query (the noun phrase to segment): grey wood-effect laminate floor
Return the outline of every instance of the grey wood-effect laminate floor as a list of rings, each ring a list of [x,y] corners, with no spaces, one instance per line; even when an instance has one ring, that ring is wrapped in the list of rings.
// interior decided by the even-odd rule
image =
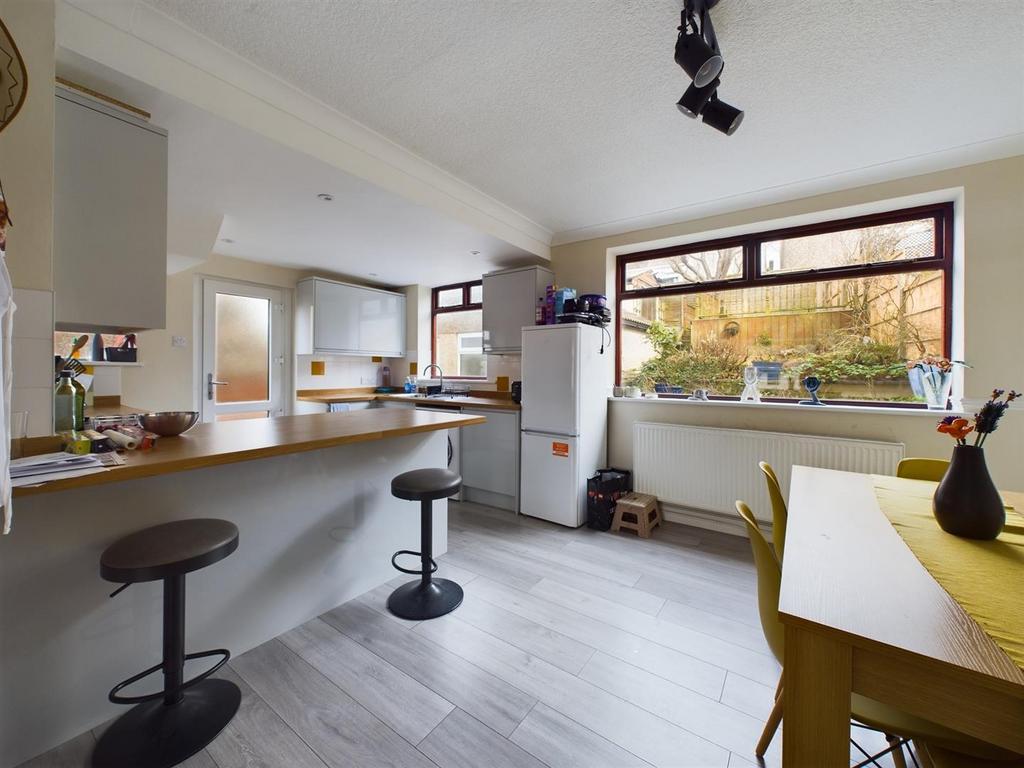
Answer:
[[[449,507],[449,553],[439,560],[439,574],[463,584],[466,601],[452,615],[426,622],[405,622],[386,613],[385,601],[390,589],[408,580],[404,575],[233,659],[221,675],[238,683],[244,696],[238,716],[208,748],[185,763],[186,768],[438,767],[443,768],[734,768],[758,764],[752,751],[771,706],[779,668],[763,640],[757,614],[755,576],[747,540],[667,523],[648,541],[628,535],[569,529],[479,505],[453,502]],[[21,768],[76,768],[87,766],[98,728],[26,763]],[[875,752],[884,746],[878,735],[857,733],[860,743]],[[781,765],[781,731],[763,764]]]

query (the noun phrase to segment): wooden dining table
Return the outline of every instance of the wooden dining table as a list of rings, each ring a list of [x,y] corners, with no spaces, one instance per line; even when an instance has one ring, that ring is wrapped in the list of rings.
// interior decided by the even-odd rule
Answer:
[[[849,768],[850,692],[858,693],[1012,751],[1024,753],[1024,672],[938,583],[907,546],[879,507],[871,475],[798,466],[793,468],[779,610],[785,628],[783,758],[785,768]],[[1024,493],[1003,493],[1005,503],[1024,510]],[[1024,573],[1021,579],[1004,587],[1024,595]]]

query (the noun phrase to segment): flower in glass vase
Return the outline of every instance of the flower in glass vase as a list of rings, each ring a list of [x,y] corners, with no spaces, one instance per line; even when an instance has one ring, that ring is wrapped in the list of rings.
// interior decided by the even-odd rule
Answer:
[[[916,396],[925,399],[928,409],[946,410],[952,385],[952,377],[954,366],[970,367],[964,362],[951,360],[943,356],[933,355],[926,355],[923,357],[908,361],[907,366],[908,376],[912,390]]]

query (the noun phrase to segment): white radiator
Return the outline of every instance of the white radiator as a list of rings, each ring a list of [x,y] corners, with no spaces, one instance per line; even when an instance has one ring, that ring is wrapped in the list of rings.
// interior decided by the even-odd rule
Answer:
[[[904,444],[781,433],[637,422],[633,429],[634,467],[634,488],[639,492],[652,494],[668,507],[665,516],[688,524],[739,533],[743,528],[733,506],[737,498],[746,501],[759,519],[771,522],[771,508],[763,476],[758,467],[758,461],[767,461],[776,472],[787,498],[792,465],[798,465],[879,474],[893,474],[904,453]]]

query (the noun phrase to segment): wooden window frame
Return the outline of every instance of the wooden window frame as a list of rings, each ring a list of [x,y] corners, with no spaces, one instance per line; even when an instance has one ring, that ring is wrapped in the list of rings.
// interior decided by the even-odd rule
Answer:
[[[448,313],[481,310],[483,306],[482,302],[470,302],[471,288],[480,287],[482,292],[482,278],[481,280],[469,281],[444,285],[432,288],[431,301],[431,362],[436,361],[436,330],[437,316]],[[462,302],[457,305],[439,307],[439,297],[441,292],[448,291],[455,289],[462,289]],[[452,376],[446,375],[444,379],[472,381],[486,381],[487,377]]]
[[[621,386],[621,303],[625,300],[803,283],[877,275],[924,271],[941,271],[943,276],[943,354],[950,358],[953,327],[953,289],[954,205],[951,201],[770,230],[755,231],[741,236],[714,239],[617,256],[616,274],[615,383]],[[761,275],[760,247],[763,243],[775,240],[832,233],[852,229],[898,223],[932,217],[935,223],[934,253],[927,257],[862,265],[834,267],[768,275]],[[631,263],[730,247],[742,247],[742,274],[737,278],[653,288],[626,290],[626,266]],[[925,404],[864,400],[842,400],[841,404],[877,407],[925,408]],[[796,402],[797,399],[762,397],[765,402]],[[716,400],[738,401],[738,397],[714,396]],[[682,396],[659,394],[659,398],[678,399]]]

